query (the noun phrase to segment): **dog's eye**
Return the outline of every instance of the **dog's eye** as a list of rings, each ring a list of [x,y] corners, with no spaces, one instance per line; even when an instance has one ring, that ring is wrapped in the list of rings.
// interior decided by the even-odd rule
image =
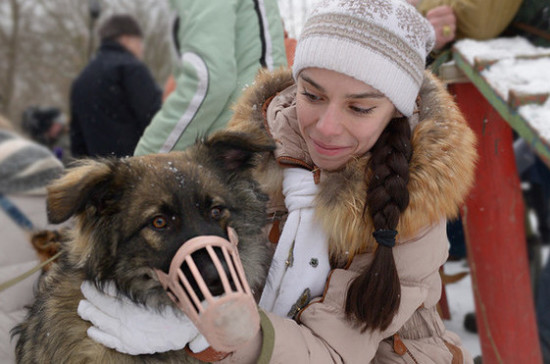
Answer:
[[[152,226],[156,229],[163,229],[167,227],[168,223],[167,219],[163,216],[157,216],[153,219],[152,224]]]
[[[221,218],[222,216],[222,208],[220,207],[214,207],[210,210],[210,214],[213,219],[217,220]]]

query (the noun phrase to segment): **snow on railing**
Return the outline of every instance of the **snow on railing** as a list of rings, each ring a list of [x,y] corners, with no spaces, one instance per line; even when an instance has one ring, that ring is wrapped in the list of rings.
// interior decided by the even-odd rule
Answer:
[[[550,141],[550,48],[538,47],[521,37],[512,37],[480,41],[467,39],[456,42],[454,49],[459,52],[462,56],[486,81],[491,87],[512,109],[516,110],[527,123],[536,130],[543,139]]]

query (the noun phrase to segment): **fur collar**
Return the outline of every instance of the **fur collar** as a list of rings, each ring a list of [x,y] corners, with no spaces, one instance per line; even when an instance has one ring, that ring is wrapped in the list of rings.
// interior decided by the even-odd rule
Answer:
[[[453,218],[457,216],[461,205],[474,181],[475,164],[477,159],[475,135],[468,126],[458,108],[441,83],[431,73],[427,72],[420,92],[421,102],[418,124],[414,128],[412,136],[413,153],[410,165],[410,180],[408,185],[411,203],[401,217],[398,227],[400,241],[415,237],[422,228],[438,222],[443,218]],[[363,157],[352,160],[340,172],[324,173],[317,198],[317,217],[329,237],[331,255],[338,257],[351,256],[371,250],[374,244],[372,223],[369,216],[363,217],[363,211],[368,177],[364,172],[369,157],[368,153]],[[228,129],[256,134],[257,138],[271,138],[265,126],[264,109],[267,100],[294,83],[290,70],[281,69],[274,72],[261,71],[252,87],[248,88],[234,108],[234,116],[229,124]],[[268,193],[276,197],[280,192],[282,177],[281,169],[272,157],[267,157],[257,170],[257,176]]]

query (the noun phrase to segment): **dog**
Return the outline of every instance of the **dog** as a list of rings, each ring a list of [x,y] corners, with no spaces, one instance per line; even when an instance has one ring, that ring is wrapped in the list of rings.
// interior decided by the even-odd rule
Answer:
[[[270,259],[265,228],[267,221],[266,207],[268,198],[254,178],[252,171],[258,160],[276,147],[269,141],[259,141],[247,134],[227,131],[217,133],[196,143],[185,151],[115,159],[91,159],[82,162],[48,187],[47,205],[49,221],[60,224],[74,217],[74,224],[68,239],[62,239],[61,256],[45,275],[36,293],[36,299],[25,320],[11,331],[13,336],[19,336],[16,347],[17,363],[99,362],[104,363],[192,363],[199,362],[182,350],[134,356],[127,355],[94,342],[86,333],[91,323],[80,318],[77,312],[79,302],[83,297],[79,287],[84,280],[91,280],[100,290],[109,281],[113,281],[121,294],[135,302],[154,309],[175,305],[159,282],[155,268],[168,273],[171,259],[184,241],[199,235],[216,235],[227,239],[227,227],[233,228],[239,237],[238,250],[250,288],[254,291],[261,289],[265,281]]]

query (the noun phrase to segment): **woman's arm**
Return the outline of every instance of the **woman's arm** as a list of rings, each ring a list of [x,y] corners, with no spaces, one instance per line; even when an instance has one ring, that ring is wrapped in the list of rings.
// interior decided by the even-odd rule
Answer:
[[[329,277],[324,295],[307,306],[299,315],[297,321],[280,317],[270,313],[261,313],[261,331],[254,340],[222,361],[222,363],[273,362],[325,363],[368,362],[374,358],[380,342],[398,331],[420,306],[431,307],[438,302],[441,291],[441,284],[438,271],[446,259],[448,246],[444,219],[440,223],[421,232],[416,238],[403,242],[394,248],[394,254],[398,271],[401,279],[401,300],[398,313],[386,330],[363,331],[346,318],[344,307],[348,284],[355,278],[360,270],[370,263],[373,255],[367,254],[356,257],[349,269],[334,269]]]

